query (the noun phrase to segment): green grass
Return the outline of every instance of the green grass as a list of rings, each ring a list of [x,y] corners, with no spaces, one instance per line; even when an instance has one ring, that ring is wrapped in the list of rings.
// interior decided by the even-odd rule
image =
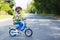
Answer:
[[[10,15],[0,15],[0,19],[3,19],[13,17]]]
[[[45,16],[55,16],[55,14],[46,14],[42,13],[38,15]]]
[[[53,18],[60,20],[60,16],[53,14],[47,14],[41,13],[37,15],[42,16],[47,16]]]
[[[41,13],[37,15],[42,16],[54,17],[57,15],[53,14],[49,14]]]

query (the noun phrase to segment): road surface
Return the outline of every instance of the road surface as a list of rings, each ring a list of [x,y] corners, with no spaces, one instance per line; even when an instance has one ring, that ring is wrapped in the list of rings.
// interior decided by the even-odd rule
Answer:
[[[40,16],[32,14],[30,14],[27,18],[27,20],[26,20],[29,25],[30,23],[31,27],[30,27],[33,31],[33,35],[31,37],[27,37],[23,34],[20,34],[15,37],[11,37],[9,34],[9,27],[13,26],[13,24],[11,23],[13,23],[11,18],[3,21],[0,21],[0,40],[60,40],[60,21],[55,20],[55,19],[44,16]]]

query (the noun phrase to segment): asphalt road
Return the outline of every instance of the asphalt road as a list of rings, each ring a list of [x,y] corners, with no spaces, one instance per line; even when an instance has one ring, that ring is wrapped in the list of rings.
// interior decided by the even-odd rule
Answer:
[[[58,21],[55,19],[44,16],[40,16],[32,14],[30,14],[27,18],[26,22],[28,22],[26,23],[31,25],[30,29],[31,28],[33,31],[33,35],[30,37],[26,37],[23,32],[23,34],[20,34],[15,37],[11,37],[9,34],[9,27],[14,26],[12,23],[13,23],[11,18],[4,21],[0,21],[0,40],[60,40],[60,21]]]

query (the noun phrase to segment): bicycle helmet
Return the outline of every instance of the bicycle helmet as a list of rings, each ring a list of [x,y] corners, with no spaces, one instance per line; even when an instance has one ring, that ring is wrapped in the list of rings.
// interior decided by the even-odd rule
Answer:
[[[17,7],[16,6],[15,11],[18,12],[23,9],[21,7]]]

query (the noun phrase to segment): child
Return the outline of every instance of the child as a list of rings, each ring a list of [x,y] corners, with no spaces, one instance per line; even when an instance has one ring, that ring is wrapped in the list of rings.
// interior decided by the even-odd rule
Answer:
[[[23,18],[21,14],[22,10],[22,8],[20,7],[16,7],[15,10],[14,14],[13,19],[19,21],[23,20]]]
[[[17,28],[22,28],[25,22],[24,23],[20,22],[25,20],[24,19],[21,14],[22,10],[22,8],[20,7],[16,7],[14,14],[13,19],[17,21],[13,23],[16,24],[20,25],[16,28],[19,29]]]

